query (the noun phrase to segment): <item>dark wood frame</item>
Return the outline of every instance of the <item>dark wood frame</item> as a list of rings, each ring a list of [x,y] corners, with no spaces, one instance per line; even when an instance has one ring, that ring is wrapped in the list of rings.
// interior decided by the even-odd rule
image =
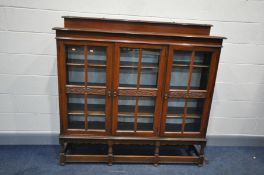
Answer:
[[[76,161],[95,162],[106,162],[110,165],[114,162],[149,162],[157,165],[162,162],[169,163],[195,163],[202,165],[204,161],[204,148],[206,144],[206,133],[217,70],[222,44],[223,37],[209,36],[211,25],[171,23],[139,21],[133,21],[77,17],[64,17],[65,23],[65,28],[54,28],[56,32],[57,48],[59,91],[60,119],[60,163]],[[66,70],[65,45],[84,45],[84,59],[88,56],[87,46],[103,46],[107,48],[107,57],[106,70],[107,74],[105,87],[100,86],[96,87],[86,86],[68,85],[66,82]],[[119,68],[119,47],[140,48],[139,60],[143,48],[155,48],[161,51],[157,84],[157,88],[138,88],[121,88],[118,86]],[[192,57],[189,75],[191,74],[195,51],[205,51],[211,53],[211,57],[210,70],[208,80],[207,89],[203,90],[189,90],[191,79],[189,77],[187,90],[170,90],[170,75],[172,67],[172,58],[174,50],[188,50],[192,52]],[[87,117],[88,113],[86,107],[84,110],[86,124],[84,130],[72,129],[67,129],[67,94],[82,94],[86,96],[92,94],[105,96],[106,102],[106,131],[94,130],[87,130]],[[128,132],[121,132],[117,131],[117,116],[118,96],[135,96],[138,103],[138,97],[143,96],[152,96],[156,97],[155,108],[155,114],[153,128],[153,132],[146,131]],[[204,99],[203,113],[201,119],[201,126],[199,132],[185,132],[175,133],[165,132],[165,124],[168,101],[169,97]],[[136,155],[116,155],[113,151],[113,146],[117,144],[127,144],[154,145],[155,149],[154,154],[150,156]],[[104,155],[72,155],[68,152],[72,144],[96,144],[101,143],[108,146],[108,153]],[[174,145],[176,149],[181,145],[186,145],[188,149],[193,151],[195,155],[183,156],[163,156],[158,153],[161,145]],[[84,65],[86,83],[88,78],[87,71],[88,64],[85,60]],[[185,101],[185,114],[187,105]],[[141,63],[137,64],[140,68]]]
[[[156,45],[136,44],[130,44],[116,43],[115,46],[115,66],[117,67],[114,71],[114,81],[113,86],[114,92],[117,92],[117,96],[113,96],[113,107],[114,105],[112,116],[113,116],[112,121],[112,134],[114,135],[118,135],[123,136],[121,135],[134,136],[157,136],[159,131],[159,116],[161,111],[161,107],[160,103],[162,100],[163,78],[165,62],[165,49],[167,49],[163,46]],[[141,88],[137,87],[136,89],[134,88],[119,88],[118,75],[119,77],[119,60],[120,56],[119,49],[122,47],[136,48],[143,49],[145,48],[150,49],[157,49],[161,51],[161,56],[159,66],[159,71],[157,84],[157,88]],[[117,129],[117,116],[118,96],[136,96],[136,104],[138,102],[138,98],[137,97],[144,96],[156,97],[156,101],[154,117],[154,125],[153,132],[144,131],[130,132],[118,132]],[[141,66],[140,62],[138,66]],[[137,82],[137,85],[139,85],[139,82]],[[138,73],[139,77],[140,73]],[[142,50],[141,53],[142,55]]]

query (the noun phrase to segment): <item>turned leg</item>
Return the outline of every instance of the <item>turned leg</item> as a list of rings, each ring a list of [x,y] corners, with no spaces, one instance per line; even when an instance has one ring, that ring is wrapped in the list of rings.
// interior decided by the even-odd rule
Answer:
[[[201,146],[200,152],[198,165],[199,167],[203,166],[205,160],[204,151],[206,144],[207,143],[202,143]]]
[[[65,148],[64,143],[61,139],[60,141],[60,154],[59,161],[60,165],[62,165],[63,167],[65,160]]]
[[[161,142],[157,141],[155,143],[155,153],[154,166],[158,166],[159,162],[159,153],[160,143]]]
[[[108,141],[108,165],[111,166],[112,166],[113,158],[113,147],[112,149],[113,144],[112,141]]]

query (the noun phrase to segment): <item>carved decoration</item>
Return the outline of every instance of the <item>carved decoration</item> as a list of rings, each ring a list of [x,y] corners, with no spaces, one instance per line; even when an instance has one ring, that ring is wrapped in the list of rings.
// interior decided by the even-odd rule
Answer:
[[[206,98],[207,94],[207,92],[205,91],[189,91],[189,93],[186,92],[188,91],[170,91],[169,93],[169,97],[184,98]]]
[[[140,90],[134,89],[121,89],[123,90],[118,90],[118,95],[133,96],[156,96],[157,94],[157,90],[142,90],[138,89]]]
[[[104,88],[93,88],[77,87],[66,87],[66,92],[69,93],[84,94],[90,94],[101,95],[105,95],[106,93],[106,89]]]

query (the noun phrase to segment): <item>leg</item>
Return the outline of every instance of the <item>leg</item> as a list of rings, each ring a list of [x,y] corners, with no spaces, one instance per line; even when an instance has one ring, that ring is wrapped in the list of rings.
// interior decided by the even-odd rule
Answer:
[[[61,166],[62,165],[63,167],[65,160],[65,149],[63,140],[60,140],[60,155],[59,160],[60,158],[59,162]]]
[[[108,144],[108,165],[111,166],[112,166],[113,158],[113,152],[112,145],[113,145],[112,141],[109,141]]]
[[[200,153],[199,158],[200,156],[198,165],[199,167],[203,166],[205,159],[204,153],[204,149],[206,145],[206,143],[202,143],[201,146]]]
[[[157,167],[159,163],[159,151],[160,143],[161,142],[157,141],[155,143],[155,155],[154,162],[154,166]]]

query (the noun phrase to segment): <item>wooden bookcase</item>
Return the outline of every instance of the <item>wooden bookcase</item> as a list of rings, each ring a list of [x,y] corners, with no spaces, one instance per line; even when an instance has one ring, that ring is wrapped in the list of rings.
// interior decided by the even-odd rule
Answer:
[[[204,148],[206,144],[206,133],[220,53],[223,37],[210,36],[211,25],[119,20],[95,18],[74,17],[64,16],[64,28],[56,27],[57,52],[59,88],[60,120],[60,163],[69,162],[106,162],[110,165],[114,162],[148,162],[157,165],[161,163],[196,163],[201,166],[204,161]]]

